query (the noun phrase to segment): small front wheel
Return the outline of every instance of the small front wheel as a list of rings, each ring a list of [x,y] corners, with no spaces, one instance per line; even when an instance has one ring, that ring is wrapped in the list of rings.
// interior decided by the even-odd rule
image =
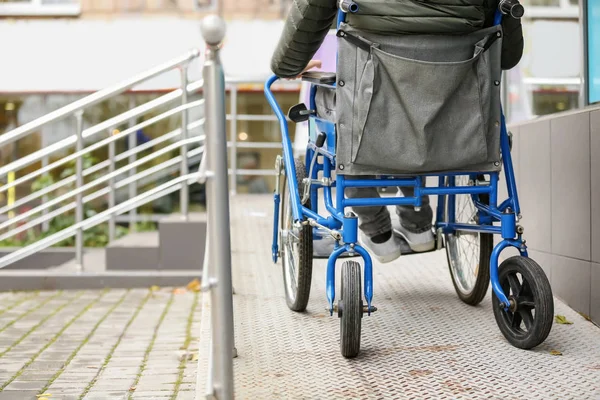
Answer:
[[[531,349],[542,343],[548,336],[552,327],[554,311],[553,297],[550,284],[543,270],[536,262],[529,258],[521,256],[514,256],[504,261],[499,268],[499,282],[503,291],[511,303],[509,309],[505,311],[495,293],[493,293],[493,309],[496,321],[505,338],[515,347],[523,349]]]
[[[342,355],[347,358],[352,358],[358,356],[360,349],[361,325],[363,304],[362,299],[361,286],[361,268],[360,264],[354,261],[346,261],[342,266],[342,271],[341,298],[338,303],[338,314],[340,318],[340,346]]]

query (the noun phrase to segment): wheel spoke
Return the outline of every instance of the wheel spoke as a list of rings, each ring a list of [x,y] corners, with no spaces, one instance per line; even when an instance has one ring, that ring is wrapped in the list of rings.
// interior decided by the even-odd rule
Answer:
[[[518,294],[519,296],[528,297],[532,297],[532,293],[530,285],[528,281],[524,279],[523,278],[523,283],[522,283],[520,291]]]
[[[465,232],[456,232],[452,241],[448,244],[454,249],[451,253],[455,255],[450,264],[456,279],[464,292],[470,292],[473,288],[476,282],[479,271],[479,256],[480,250],[479,233],[467,231]],[[458,195],[455,197],[456,217],[456,222],[461,223],[469,223],[478,212],[473,205],[470,196],[464,195]],[[465,179],[458,178],[456,184],[462,186],[467,182],[461,182]]]
[[[481,233],[470,231],[456,231],[451,234],[446,234],[446,249],[452,278],[459,296],[464,301],[470,304],[477,304],[481,299],[482,285],[487,285],[490,279],[485,279],[487,275],[487,260],[482,262],[480,258],[483,251],[482,247],[485,243],[486,250],[488,242],[483,243]],[[461,224],[474,224],[479,211],[475,206],[471,195],[461,194],[454,196],[454,208],[455,222]],[[450,178],[446,182],[454,182],[456,187],[463,187],[468,185],[471,177],[463,175]],[[445,220],[449,222],[449,215],[451,211],[450,202],[445,201]]]
[[[522,321],[521,313],[516,312],[512,314],[511,326],[515,329],[519,329]]]
[[[520,284],[518,279],[515,274],[511,274],[507,276],[507,277],[513,295],[517,297],[520,292],[521,288],[521,284]]]
[[[528,296],[527,297],[521,296],[520,296],[517,301],[518,306],[521,307],[528,308],[530,309],[535,308],[535,304],[533,298]]]
[[[527,330],[527,331],[531,331],[534,321],[532,313],[530,309],[524,309],[519,311],[519,313],[524,323]]]

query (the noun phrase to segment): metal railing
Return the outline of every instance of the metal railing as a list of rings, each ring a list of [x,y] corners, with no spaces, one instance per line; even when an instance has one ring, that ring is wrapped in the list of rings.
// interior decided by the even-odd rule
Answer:
[[[203,270],[203,291],[209,292],[211,308],[211,346],[210,350],[206,392],[196,394],[207,399],[229,400],[234,398],[233,358],[236,353],[234,343],[233,302],[229,203],[225,100],[225,79],[219,56],[219,48],[225,34],[225,24],[219,17],[207,17],[202,23],[202,33],[207,45],[207,51],[203,74],[205,84],[206,142],[207,151],[199,169],[200,180],[206,182],[207,204],[207,250]]]
[[[12,238],[40,225],[47,228],[53,218],[75,210],[77,223],[83,220],[81,213],[85,204],[108,196],[109,209],[129,199],[136,198],[138,189],[176,172],[186,175],[189,163],[198,165],[202,155],[203,147],[187,151],[187,144],[202,143],[204,135],[197,135],[186,138],[191,133],[203,128],[204,118],[187,122],[187,111],[204,106],[204,99],[189,101],[187,97],[196,93],[202,88],[203,80],[190,83],[184,80],[186,65],[200,54],[195,50],[185,55],[112,87],[93,94],[0,136],[0,147],[36,133],[45,126],[70,117],[76,120],[76,133],[8,164],[0,167],[0,195],[43,176],[69,163],[76,162],[76,173],[0,207],[0,241]],[[82,112],[92,106],[115,97],[143,82],[175,68],[182,68],[182,85],[187,87],[185,97],[183,89],[177,89],[85,129],[81,125]],[[238,151],[245,149],[279,149],[282,145],[278,142],[246,142],[237,140],[238,121],[260,121],[278,123],[274,116],[268,115],[238,114],[238,85],[258,83],[246,80],[226,80],[226,88],[230,95],[230,113],[225,116],[231,133],[231,139],[228,143],[230,166],[228,170],[231,193],[237,193],[237,176],[270,176],[274,174],[273,169],[239,169],[237,163]],[[137,146],[135,132],[177,115],[182,115],[182,126],[152,139]],[[134,231],[136,221],[159,220],[158,215],[150,219],[142,215],[138,216],[134,207],[125,215],[115,213],[109,220],[109,240],[115,240],[116,222],[129,222],[130,231]],[[108,158],[84,169],[76,160],[104,147],[108,148]],[[179,148],[180,155],[139,172],[137,168]],[[77,258],[78,263],[83,271],[83,230],[74,233]],[[2,179],[41,161],[42,167],[4,183]],[[132,120],[162,107],[174,105],[174,107],[137,124]],[[181,187],[180,206],[182,214],[186,217],[188,210],[187,185]],[[118,155],[114,146],[118,140],[127,140],[130,148]],[[22,257],[43,250],[45,245],[34,243]],[[24,206],[36,203],[42,203],[10,218],[4,218]],[[139,154],[156,146],[167,146],[139,159]],[[13,257],[0,258],[0,268],[18,260]],[[50,157],[73,148],[74,153],[49,161]],[[128,128],[115,134],[112,129],[123,124],[128,124]],[[89,181],[92,176],[103,172],[104,175]],[[65,190],[69,190],[53,198],[48,197]],[[116,169],[117,164],[125,162],[125,166]]]
[[[0,194],[14,189],[69,163],[74,163],[75,173],[0,208],[0,214],[12,213],[20,207],[36,201],[41,204],[0,223],[0,241],[8,239],[41,225],[47,225],[53,218],[75,210],[75,224],[34,243],[0,258],[1,268],[75,235],[76,259],[81,271],[83,268],[84,230],[104,222],[109,223],[108,236],[109,241],[115,240],[117,216],[127,211],[132,212],[131,219],[136,220],[135,208],[180,189],[180,210],[184,218],[188,217],[188,184],[194,182],[195,175],[189,174],[188,167],[190,159],[196,159],[203,151],[203,146],[187,151],[190,144],[203,142],[205,136],[199,135],[188,137],[189,133],[203,127],[204,119],[189,122],[188,110],[205,105],[203,100],[188,101],[188,95],[196,94],[203,85],[202,81],[188,83],[188,67],[191,61],[199,57],[199,50],[192,50],[186,54],[112,87],[99,91],[0,136],[0,148],[35,133],[47,125],[69,118],[74,120],[75,132],[66,138],[0,168],[0,180],[16,174],[40,160],[43,166],[0,185]],[[91,107],[122,94],[148,80],[175,69],[181,70],[181,87],[157,98],[88,128],[84,129],[84,113]],[[181,115],[181,124],[179,128],[138,146],[134,137],[137,131],[177,115]],[[180,176],[158,187],[138,195],[137,190],[140,182],[156,180],[156,175],[177,165]],[[84,220],[84,204],[108,195],[108,209]],[[107,147],[108,159],[84,169],[83,160],[86,155]],[[177,101],[179,105],[137,124],[133,120]],[[178,150],[179,155],[137,172],[137,168]],[[116,205],[116,191],[127,186],[129,193],[128,199]],[[116,142],[122,139],[129,141],[129,149],[121,154],[116,153]],[[138,159],[139,153],[158,145],[164,147]],[[74,149],[73,153],[50,162],[49,157]],[[123,124],[129,124],[128,128],[115,134],[115,129]],[[95,177],[91,174],[104,172],[103,176]],[[118,168],[116,164],[126,162],[124,166]],[[51,194],[57,194],[53,199],[48,199]],[[85,144],[93,139],[93,144]],[[106,137],[97,137],[104,133]]]
[[[76,258],[80,271],[84,270],[83,259],[84,231],[108,221],[110,241],[116,238],[116,224],[118,217],[152,201],[179,191],[182,217],[188,218],[189,185],[197,182],[206,183],[208,230],[207,249],[202,273],[203,287],[212,304],[211,335],[211,351],[206,398],[229,400],[234,396],[233,374],[234,340],[228,174],[228,146],[226,132],[225,96],[226,90],[223,68],[219,58],[219,49],[225,33],[225,24],[219,17],[207,17],[202,24],[202,31],[207,47],[202,81],[188,83],[188,64],[200,54],[196,50],[113,87],[93,94],[0,136],[0,148],[39,131],[42,127],[67,118],[73,118],[74,134],[0,168],[0,181],[42,160],[43,166],[0,185],[0,193],[7,192],[70,163],[75,163],[73,174],[1,207],[0,213],[10,213],[22,206],[36,201],[41,203],[0,223],[0,241],[7,239],[49,222],[53,218],[75,211],[74,224],[0,258],[0,268],[75,236]],[[119,95],[147,80],[176,68],[181,69],[181,88],[85,129],[84,116],[89,107]],[[138,146],[132,138],[138,130],[177,115],[181,115],[181,127]],[[158,174],[179,170],[179,176],[139,194],[140,183],[155,183]],[[108,195],[108,208],[96,214],[84,217],[84,205]],[[84,167],[84,157],[92,152],[107,147],[108,159],[94,165]],[[137,124],[132,120],[176,101],[179,105]],[[141,166],[179,149],[179,154],[148,168],[137,170]],[[188,111],[203,106],[206,117],[190,122]],[[128,139],[129,149],[117,155],[116,142],[122,139]],[[189,173],[189,161],[200,158],[198,173]],[[129,187],[127,199],[117,204],[117,191]],[[205,99],[190,101],[189,97],[202,88]],[[75,151],[50,162],[48,158],[66,150]],[[271,143],[252,143],[253,148],[274,148]],[[140,153],[157,145],[165,146],[139,158]],[[232,160],[236,157],[237,144],[234,138],[231,144]],[[206,134],[189,135],[198,128],[205,128]],[[235,120],[238,116],[234,106],[233,139],[236,135]],[[114,130],[122,124],[128,124],[128,128],[120,132]],[[236,101],[237,89],[233,89],[232,101]],[[241,116],[263,121],[260,116]],[[240,171],[233,161],[232,172]],[[200,144],[197,148],[187,149],[193,143]]]

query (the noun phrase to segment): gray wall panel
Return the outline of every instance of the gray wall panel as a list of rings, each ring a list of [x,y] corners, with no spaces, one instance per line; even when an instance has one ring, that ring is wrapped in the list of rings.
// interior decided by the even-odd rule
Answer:
[[[533,248],[548,253],[552,253],[551,218],[551,162],[550,121],[541,121],[528,126],[525,134],[520,135],[519,142],[520,150],[520,174],[517,178],[518,186],[518,192],[520,197],[521,211],[523,218],[521,222],[524,227],[528,244]]]
[[[553,258],[554,256],[548,253],[540,252],[529,248],[529,257],[536,261],[543,269],[547,276],[550,282],[552,282],[552,272]]]
[[[558,117],[550,121],[551,137],[551,178],[552,206],[551,210],[552,218],[552,253],[564,256],[585,260],[591,260],[591,252],[590,239],[591,235],[590,190],[590,133],[589,114],[575,114]]]
[[[600,110],[590,113],[590,118],[591,164],[591,235],[592,261],[596,262],[600,262]]]
[[[600,107],[596,107],[548,116],[510,128],[517,138],[519,175],[517,180],[523,215],[523,223],[530,256],[539,263],[548,275],[555,294],[576,310],[589,315],[596,324],[600,324]]]
[[[578,311],[585,313],[589,315],[591,299],[590,290],[591,268],[591,263],[587,261],[582,261],[571,258],[554,255],[552,257],[552,277],[551,281],[553,292],[556,296],[564,300],[565,302]]]
[[[591,263],[591,298],[590,315],[592,319],[598,323],[600,323],[600,264],[596,263]]]

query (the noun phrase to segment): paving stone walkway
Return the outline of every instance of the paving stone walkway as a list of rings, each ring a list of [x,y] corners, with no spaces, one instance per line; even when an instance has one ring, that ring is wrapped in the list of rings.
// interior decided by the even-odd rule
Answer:
[[[197,365],[197,335],[200,330],[200,293],[181,288],[152,288],[148,289],[119,289],[72,291],[0,293],[0,400],[25,400],[29,399],[68,400],[157,399],[194,400]]]

